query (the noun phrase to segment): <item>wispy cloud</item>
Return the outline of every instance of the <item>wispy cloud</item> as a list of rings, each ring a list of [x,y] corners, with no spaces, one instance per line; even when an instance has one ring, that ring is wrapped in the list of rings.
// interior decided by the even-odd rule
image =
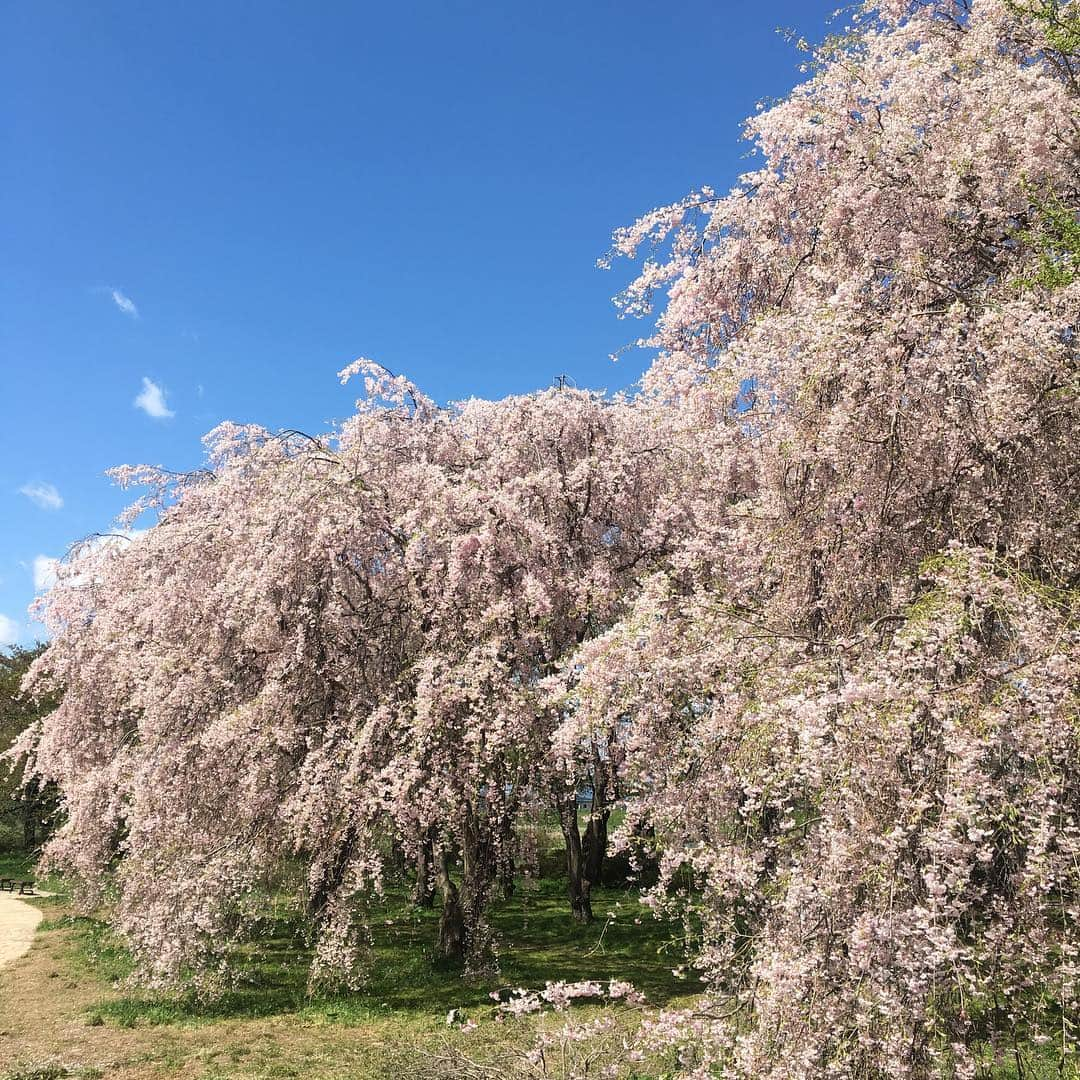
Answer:
[[[132,318],[138,318],[139,314],[138,309],[133,300],[126,295],[120,290],[115,288],[110,290],[111,297],[117,308],[126,315]]]
[[[20,627],[14,620],[4,614],[0,614],[0,646],[7,646],[15,644],[19,640],[20,634]]]
[[[64,505],[64,501],[57,488],[52,484],[41,482],[32,482],[24,485],[19,489],[19,493],[27,497],[39,507],[46,510],[58,510]]]
[[[172,418],[176,413],[167,406],[164,389],[147,377],[143,377],[142,381],[143,389],[134,400],[133,405],[142,410],[149,416],[156,419]]]
[[[32,566],[33,578],[35,590],[39,592],[46,591],[56,583],[56,572],[59,563],[58,559],[41,554],[34,557]]]

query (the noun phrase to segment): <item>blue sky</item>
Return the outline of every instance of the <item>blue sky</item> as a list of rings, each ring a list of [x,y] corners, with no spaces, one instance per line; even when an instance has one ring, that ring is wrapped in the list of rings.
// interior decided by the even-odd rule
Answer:
[[[774,30],[783,25],[820,39],[836,0],[768,3],[394,3],[233,0],[137,3],[38,0],[6,6],[0,52],[0,85],[6,105],[0,129],[0,644],[36,636],[25,610],[35,591],[34,571],[82,536],[107,528],[127,500],[102,474],[113,464],[141,461],[188,469],[201,461],[200,435],[224,419],[316,431],[350,411],[355,392],[338,384],[334,373],[361,354],[407,374],[439,400],[520,392],[548,385],[563,372],[583,386],[617,389],[632,385],[649,359],[641,353],[608,358],[643,329],[618,319],[609,299],[632,276],[629,264],[596,270],[613,228],[704,183],[725,191],[748,165],[738,126],[760,100],[784,95],[798,80],[799,56]]]

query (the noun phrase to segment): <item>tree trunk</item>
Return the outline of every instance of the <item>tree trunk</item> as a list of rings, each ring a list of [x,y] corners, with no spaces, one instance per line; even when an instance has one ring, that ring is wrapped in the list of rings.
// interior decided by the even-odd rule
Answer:
[[[500,885],[504,899],[509,899],[513,897],[515,893],[515,868],[512,856],[508,857],[499,874]]]
[[[586,923],[594,920],[591,905],[591,883],[585,873],[585,863],[580,832],[577,817],[577,793],[558,797],[557,806],[566,848],[567,884],[572,919]]]
[[[465,951],[465,918],[459,892],[450,875],[446,850],[440,842],[436,847],[434,859],[435,878],[442,898],[442,909],[436,946],[436,955],[440,958],[457,961],[463,960]]]
[[[404,847],[397,838],[392,838],[390,846],[390,850],[386,862],[386,866],[397,879],[404,880],[408,872],[408,861]]]
[[[354,830],[349,828],[339,848],[332,865],[325,870],[320,880],[310,893],[308,898],[307,909],[308,918],[317,923],[321,921],[324,910],[331,896],[341,885],[355,846],[356,839]]]
[[[33,851],[36,846],[37,830],[37,821],[40,811],[38,803],[39,783],[35,780],[31,780],[27,785],[22,797],[23,841],[24,850],[28,852]]]
[[[599,811],[594,809],[590,815],[583,840],[585,868],[584,875],[591,885],[596,886],[601,885],[608,840],[608,822],[610,811],[605,809]]]
[[[516,870],[514,856],[514,818],[511,812],[507,811],[503,816],[500,831],[499,868],[497,872],[504,899],[509,899],[514,895],[515,887],[515,874]]]
[[[434,878],[435,874],[432,836],[429,830],[422,840],[417,851],[416,862],[416,879],[412,899],[414,906],[421,907],[429,907],[433,906],[435,886]]]
[[[592,799],[584,840],[585,876],[593,887],[601,885],[608,840],[608,823],[614,784],[612,773],[611,756],[612,748],[609,742],[608,757],[602,758],[594,742],[593,746]]]

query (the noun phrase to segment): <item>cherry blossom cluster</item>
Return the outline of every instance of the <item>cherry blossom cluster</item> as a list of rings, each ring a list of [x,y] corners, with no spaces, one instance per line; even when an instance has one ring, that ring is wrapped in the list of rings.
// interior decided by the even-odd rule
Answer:
[[[624,789],[630,794],[621,842],[660,863],[652,904],[685,918],[700,942],[694,964],[707,985],[705,1006],[656,1018],[648,1038],[677,1051],[687,1075],[759,1078],[977,1076],[1040,1045],[1075,1063],[1080,972],[1080,733],[1076,721],[1080,474],[1076,449],[1080,286],[1071,271],[1080,198],[1080,4],[927,0],[869,7],[809,63],[814,77],[746,125],[761,162],[726,198],[699,192],[616,235],[616,254],[653,249],[623,304],[634,315],[663,300],[645,392],[698,422],[702,460],[694,463],[694,527],[661,572],[642,581],[629,615],[584,644],[550,689],[566,717],[553,745],[571,752],[581,739],[622,721]]]
[[[549,750],[560,712],[548,702],[543,682],[580,643],[616,621],[637,575],[658,564],[683,530],[684,512],[666,477],[674,466],[656,447],[663,420],[658,407],[568,390],[439,410],[412,385],[363,361],[367,393],[354,417],[324,438],[225,424],[207,437],[207,469],[181,476],[145,469],[122,471],[118,479],[150,485],[160,524],[129,542],[104,545],[62,564],[41,612],[56,637],[32,678],[64,688],[63,703],[21,747],[65,793],[66,819],[45,854],[76,877],[88,904],[108,900],[151,982],[216,981],[283,867],[304,867],[302,897],[316,934],[312,978],[358,984],[368,961],[363,899],[382,890],[390,861],[426,852],[433,887],[443,895],[439,950],[481,965],[493,950],[484,911],[527,854],[519,838],[540,807],[576,801],[575,764]]]

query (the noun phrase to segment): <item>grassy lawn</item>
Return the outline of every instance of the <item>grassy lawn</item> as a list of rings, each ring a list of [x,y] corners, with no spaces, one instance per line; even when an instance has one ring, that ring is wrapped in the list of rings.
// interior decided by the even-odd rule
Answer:
[[[0,853],[0,877],[8,877],[20,879],[34,879],[34,861],[33,857],[19,853]]]
[[[197,1077],[212,1080],[303,1076],[312,1080],[361,1080],[378,1077],[414,1080],[473,1076],[498,1077],[530,1044],[537,1024],[558,1025],[559,1017],[496,1021],[490,991],[520,986],[540,989],[547,979],[630,979],[657,1005],[693,995],[695,987],[671,974],[679,962],[679,926],[657,922],[627,890],[597,890],[594,906],[598,921],[587,927],[570,921],[562,881],[548,879],[519,887],[514,897],[496,906],[491,919],[499,939],[499,972],[494,976],[468,979],[431,958],[439,911],[412,909],[403,892],[392,894],[368,911],[374,938],[369,982],[361,992],[307,995],[308,953],[287,910],[264,921],[259,939],[247,949],[240,983],[214,1001],[201,1002],[192,996],[132,991],[123,985],[131,965],[123,948],[100,921],[72,916],[62,896],[39,900],[45,914],[32,952],[0,973],[0,1080],[48,1080],[52,1077]],[[446,1013],[454,1007],[481,1024],[470,1034],[446,1026]],[[575,1008],[578,1017],[597,1015],[601,1006]],[[660,1076],[662,1063],[653,1071],[624,1073],[628,1077]]]
[[[158,994],[126,988],[130,957],[102,922],[72,915],[64,895],[35,899],[45,916],[30,954],[0,971],[0,1080],[59,1080],[63,1078],[249,1080],[296,1077],[308,1080],[490,1080],[528,1075],[517,1070],[539,1027],[557,1028],[564,1019],[555,1015],[496,1021],[490,991],[515,987],[541,988],[546,980],[629,979],[656,1005],[688,1003],[698,986],[673,974],[681,959],[681,927],[653,919],[630,890],[607,888],[594,893],[595,924],[580,927],[569,919],[562,881],[550,878],[519,886],[514,897],[495,906],[491,920],[499,938],[499,973],[470,979],[432,959],[438,910],[413,909],[402,890],[390,894],[367,912],[374,937],[369,981],[360,993],[307,994],[308,955],[295,918],[282,903],[262,922],[258,939],[245,949],[239,984],[213,1001],[200,1001],[188,994]],[[994,1080],[1046,1080],[1061,1076],[1052,1057],[1033,1054],[1021,1073],[1013,1064],[994,1074]],[[586,1075],[597,1075],[599,1065],[622,1058],[618,1042],[636,1017],[614,1013],[617,1028],[596,1045],[600,1058]],[[674,1061],[656,1060],[623,1067],[622,1080],[655,1080],[670,1075]],[[555,1053],[540,1076],[570,1080],[580,1048],[571,1046],[567,1060]],[[447,1026],[446,1013],[457,1008],[480,1025],[469,1034]],[[0,858],[0,876],[30,876],[27,860]],[[588,1020],[606,1012],[603,1006],[574,1007],[573,1017]]]
[[[433,1017],[442,1021],[450,1008],[491,1012],[490,992],[505,987],[543,987],[545,980],[629,979],[657,1004],[688,993],[687,983],[674,977],[671,969],[680,963],[679,927],[656,921],[630,892],[601,890],[594,905],[597,921],[585,927],[571,921],[561,881],[541,880],[530,892],[520,887],[515,897],[498,905],[490,918],[499,942],[499,971],[495,976],[464,979],[458,969],[435,962],[431,952],[439,916],[438,909],[414,909],[402,891],[370,907],[368,914],[374,938],[369,981],[360,993],[307,995],[308,954],[295,920],[286,915],[265,920],[263,932],[244,957],[241,985],[208,1004],[186,995],[171,998],[137,993],[120,996],[103,1003],[97,1015],[120,1024],[194,1022],[288,1014],[327,1019],[344,1024],[360,1024],[391,1014],[420,1023]],[[104,978],[117,982],[129,973],[127,958],[102,925],[91,920],[69,918],[65,922],[83,964],[90,965]]]

